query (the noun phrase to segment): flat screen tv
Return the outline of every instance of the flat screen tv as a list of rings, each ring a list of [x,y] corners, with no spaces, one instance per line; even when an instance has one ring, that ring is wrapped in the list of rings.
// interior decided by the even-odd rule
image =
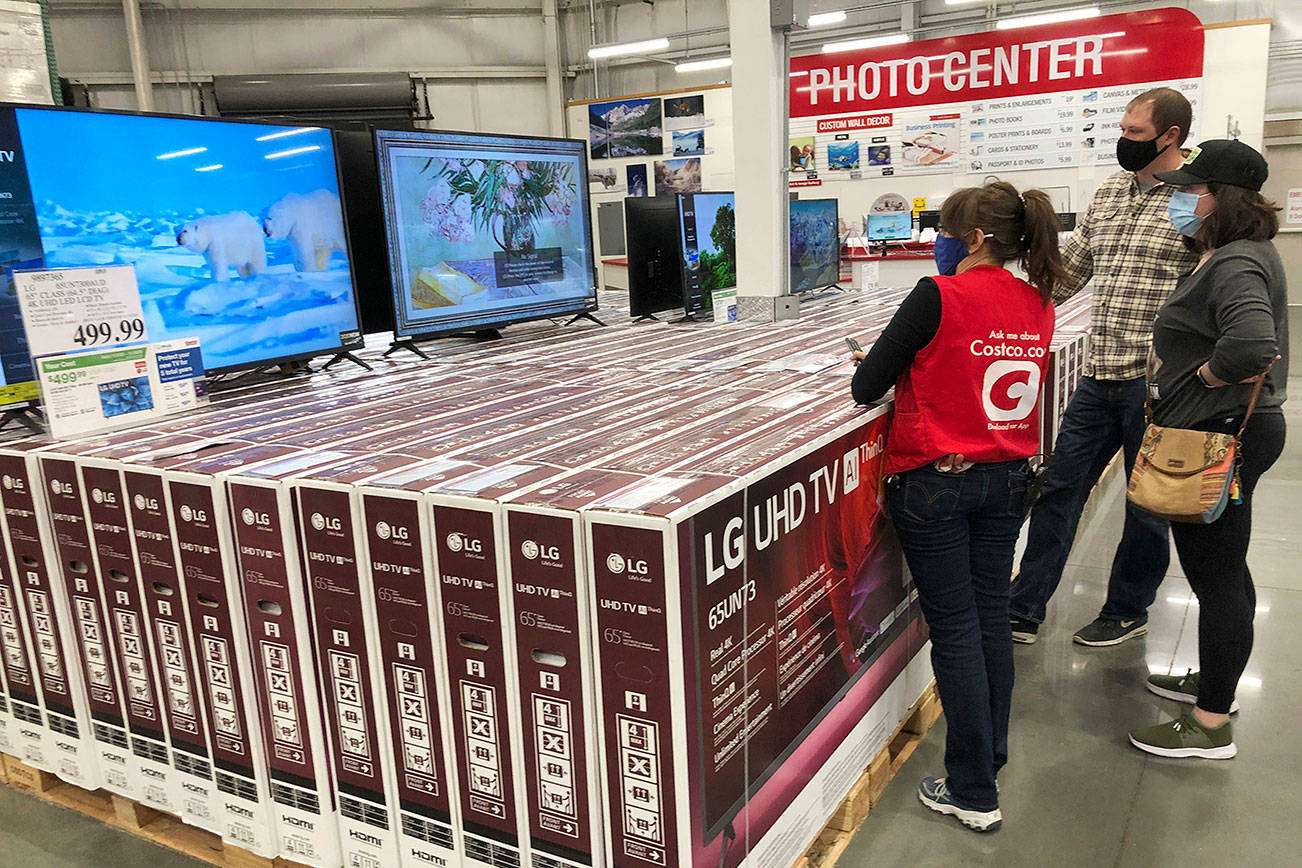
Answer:
[[[912,222],[912,216],[908,211],[899,213],[873,214],[867,215],[866,220],[867,236],[870,241],[911,240],[913,227]]]
[[[587,142],[575,140],[441,132],[375,130],[376,149],[394,295],[396,336],[407,338],[490,328],[534,319],[587,312],[598,308],[590,212],[587,194]]]
[[[840,237],[837,199],[818,199],[792,202],[790,206],[790,293],[797,293],[838,285],[840,277]]]
[[[683,277],[677,201],[674,196],[624,199],[627,242],[630,312],[635,319],[650,317],[657,313],[684,309]]]
[[[390,331],[394,328],[393,295],[389,272],[387,240],[383,221],[374,147],[374,137],[371,130],[343,130],[336,128],[335,135],[344,190],[345,216],[349,231],[351,252],[362,331],[367,334]]]
[[[328,129],[159,115],[5,105],[0,106],[0,182],[10,198],[0,200],[0,246],[7,287],[0,346],[7,381],[32,375],[15,324],[17,316],[10,273],[14,270],[128,264],[134,267],[150,341],[198,336],[206,370],[219,372],[302,359],[362,345],[333,135]]]
[[[730,192],[700,192],[677,194],[683,271],[684,307],[688,315],[712,308],[712,291],[735,287],[737,282],[734,193]]]

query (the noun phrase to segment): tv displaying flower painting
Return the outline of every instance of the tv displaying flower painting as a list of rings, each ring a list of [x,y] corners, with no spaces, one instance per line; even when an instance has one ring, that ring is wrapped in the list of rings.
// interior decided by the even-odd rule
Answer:
[[[491,326],[594,309],[596,301],[590,213],[584,184],[588,181],[585,146],[581,141],[446,133],[376,131],[377,151],[395,299],[396,335],[407,337]]]

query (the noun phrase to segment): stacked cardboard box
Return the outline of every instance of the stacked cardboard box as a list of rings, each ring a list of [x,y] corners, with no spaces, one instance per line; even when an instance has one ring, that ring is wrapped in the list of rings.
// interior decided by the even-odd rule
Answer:
[[[792,864],[929,680],[921,621],[880,503],[887,408],[857,408],[849,401],[845,335],[870,345],[904,294],[898,292],[819,299],[797,323],[523,330],[508,343],[449,343],[432,363],[380,362],[378,375],[346,372],[237,393],[188,418],[76,442],[16,441],[0,447],[6,579],[0,586],[0,747],[84,786],[104,785],[216,832],[246,849],[314,865],[614,866]],[[1070,341],[1055,341],[1055,365],[1071,370]]]

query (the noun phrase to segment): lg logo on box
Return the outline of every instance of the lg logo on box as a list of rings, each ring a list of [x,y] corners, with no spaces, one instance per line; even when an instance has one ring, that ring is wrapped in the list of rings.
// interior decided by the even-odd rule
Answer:
[[[206,510],[194,509],[188,505],[182,505],[178,511],[183,521],[188,522],[207,522]]]
[[[982,390],[982,404],[988,419],[995,422],[1021,421],[1030,416],[1035,407],[1040,385],[1040,369],[1036,363],[1010,360],[994,361],[986,370]]]
[[[455,532],[448,535],[446,543],[448,549],[453,552],[463,552],[481,554],[483,551],[483,546],[481,541],[472,539],[463,533]]]
[[[611,553],[606,560],[607,567],[611,573],[616,574],[640,575],[644,576],[649,574],[649,566],[645,560],[636,560],[627,558],[617,553]]]
[[[336,517],[327,517],[319,513],[313,513],[310,519],[313,528],[318,531],[326,530],[339,531],[342,526],[341,520]]]
[[[142,494],[138,493],[134,497],[133,501],[137,509],[142,511],[147,510],[156,511],[159,507],[157,499],[149,498]]]
[[[55,494],[59,495],[63,494],[64,486],[60,480],[55,479],[50,482],[51,491]],[[7,475],[4,479],[5,488],[11,487],[11,479]]]
[[[265,513],[259,513],[247,507],[242,510],[241,515],[242,521],[247,525],[251,526],[256,525],[265,527],[271,525],[271,520],[269,514]]]
[[[111,506],[116,505],[117,502],[115,493],[103,491],[96,488],[91,491],[92,498],[96,504],[107,504]],[[64,487],[71,493],[72,488],[71,484]]]
[[[378,538],[382,540],[409,540],[409,531],[406,527],[393,526],[384,521],[380,521],[375,526],[375,533]]]
[[[540,558],[550,561],[558,561],[561,557],[561,553],[559,547],[555,546],[545,546],[531,540],[526,540],[521,545],[521,553],[526,559],[535,560]]]

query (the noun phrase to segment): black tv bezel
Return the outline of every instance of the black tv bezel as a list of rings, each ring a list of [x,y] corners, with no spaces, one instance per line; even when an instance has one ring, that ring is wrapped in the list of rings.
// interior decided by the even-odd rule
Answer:
[[[833,286],[839,285],[841,241],[840,232],[839,200],[835,196],[816,199],[804,199],[798,200],[799,204],[829,202],[834,204],[836,213],[835,222],[837,236],[835,246],[837,257],[836,268],[837,266],[838,279],[836,284],[830,284],[808,288],[797,292],[792,286],[787,287],[790,294],[801,294],[813,292]],[[788,225],[788,282],[791,278],[790,247],[790,229]],[[790,206],[798,203],[792,201],[788,206],[789,221],[790,223]]]
[[[394,308],[394,339],[416,341],[450,335],[495,329],[515,324],[589,313],[599,310],[598,284],[590,202],[584,186],[588,173],[588,143],[580,139],[546,136],[524,136],[502,133],[442,129],[405,131],[386,130],[374,126],[372,131],[380,192],[382,216],[385,226]],[[413,330],[406,328],[400,294],[403,285],[398,247],[392,218],[391,195],[392,180],[383,156],[384,146],[381,136],[386,133],[479,137],[487,139],[511,139],[523,141],[563,142],[580,146],[581,177],[576,179],[577,197],[581,206],[590,257],[591,291],[581,304],[530,315],[510,315],[488,320],[447,324],[442,327]]]
[[[341,353],[362,348],[366,342],[362,329],[356,278],[352,255],[352,245],[348,222],[345,216],[344,223],[345,242],[348,252],[348,267],[357,338],[355,342],[342,342],[336,346],[306,354],[294,354],[211,368],[205,363],[205,375],[217,375],[309,360],[326,355]],[[67,106],[48,106],[0,101],[0,111],[19,108],[36,110],[135,117],[149,117],[206,122],[214,122],[269,127],[308,127],[308,124],[291,124],[261,120],[229,119],[218,117],[160,112],[149,112],[129,110],[107,110]],[[334,128],[321,126],[330,136],[337,188],[340,197],[341,213],[347,213],[342,174],[340,170],[337,137]]]
[[[625,207],[625,219],[627,223],[630,208],[643,208],[644,204],[655,203],[655,206],[672,215],[672,219],[675,239],[674,248],[678,261],[677,271],[679,287],[677,303],[671,306],[640,312],[633,306],[634,289],[634,270],[631,255],[628,264],[629,281],[630,316],[635,319],[669,311],[685,310],[684,303],[683,268],[681,242],[681,228],[677,198],[666,196],[649,196],[647,197],[626,197],[624,201]]]
[[[688,288],[689,278],[683,224],[683,201],[686,196],[711,195],[730,195],[734,197],[734,214],[736,210],[735,190],[700,190],[675,193],[675,203],[678,211],[679,249],[680,260],[683,276],[683,308],[688,316],[700,312],[708,311],[713,309],[713,297],[706,298],[703,306],[694,310],[688,306]],[[726,287],[723,289],[735,289],[735,287]]]

